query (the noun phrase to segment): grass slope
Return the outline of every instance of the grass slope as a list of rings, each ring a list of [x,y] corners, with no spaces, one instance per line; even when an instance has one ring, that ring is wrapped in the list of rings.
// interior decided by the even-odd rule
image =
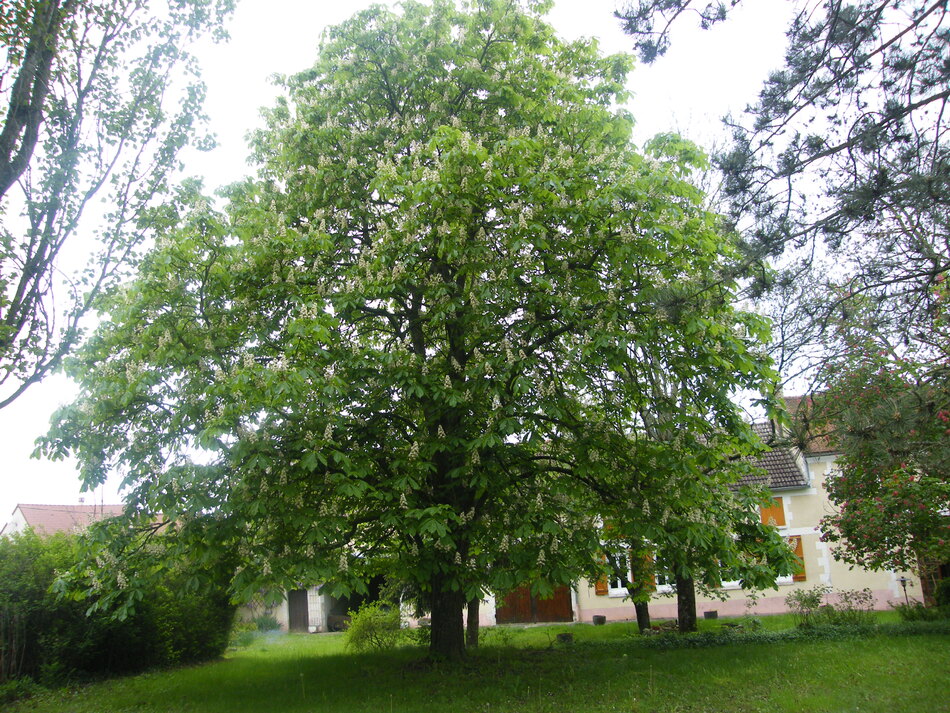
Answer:
[[[73,690],[55,692],[11,708],[14,712],[99,713],[257,713],[275,710],[290,713],[373,713],[431,711],[473,712],[656,711],[807,713],[862,711],[897,713],[949,711],[950,634],[875,635],[774,643],[748,643],[689,649],[645,648],[626,623],[600,627],[585,625],[526,628],[497,627],[487,631],[483,647],[461,667],[420,664],[420,649],[406,648],[385,654],[359,655],[346,653],[340,635],[286,635],[261,639],[213,664],[110,681]],[[572,631],[576,643],[565,646],[554,642],[556,632]]]

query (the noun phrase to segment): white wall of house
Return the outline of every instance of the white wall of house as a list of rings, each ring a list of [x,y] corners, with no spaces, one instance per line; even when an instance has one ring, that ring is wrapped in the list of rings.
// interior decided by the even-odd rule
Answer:
[[[496,599],[493,595],[489,594],[481,600],[479,607],[479,617],[478,615],[479,626],[494,626],[496,623],[495,609],[496,611]],[[463,611],[463,623],[467,627],[468,617],[468,612],[467,607]],[[409,624],[413,625],[414,621]]]
[[[251,621],[260,616],[265,615],[272,615],[277,621],[281,631],[288,631],[289,627],[289,611],[286,595],[280,602],[272,606],[268,606],[258,603],[247,604],[238,608],[237,616],[240,620],[247,621]]]
[[[13,511],[8,521],[0,531],[0,536],[9,536],[21,532],[27,528],[27,522],[18,505]]]

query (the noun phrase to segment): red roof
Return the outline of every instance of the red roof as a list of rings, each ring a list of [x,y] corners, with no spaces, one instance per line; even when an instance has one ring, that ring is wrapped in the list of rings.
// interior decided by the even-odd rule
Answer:
[[[52,534],[63,531],[73,532],[85,529],[92,523],[103,519],[123,514],[124,506],[120,504],[64,505],[19,504],[14,512],[18,509],[27,525],[40,534]]]

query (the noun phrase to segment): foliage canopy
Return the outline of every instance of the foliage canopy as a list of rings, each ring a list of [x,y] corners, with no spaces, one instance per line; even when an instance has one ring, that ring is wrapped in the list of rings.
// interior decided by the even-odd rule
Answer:
[[[950,16],[945,2],[890,0],[883,2],[833,0],[825,3],[801,2],[789,27],[785,65],[772,73],[742,119],[726,120],[733,133],[731,145],[716,158],[733,222],[742,229],[747,253],[754,259],[782,258],[783,271],[771,287],[781,308],[775,312],[783,332],[794,336],[775,347],[789,368],[812,366],[844,348],[836,339],[835,324],[859,311],[879,331],[896,341],[931,343],[930,317],[935,307],[933,288],[950,267],[950,150],[946,140],[950,78],[947,48],[950,43]],[[629,3],[619,15],[643,57],[650,62],[669,47],[671,27],[683,17],[698,16],[704,28],[726,19],[739,0],[700,6],[692,0],[645,0]],[[827,250],[831,260],[818,259]]]

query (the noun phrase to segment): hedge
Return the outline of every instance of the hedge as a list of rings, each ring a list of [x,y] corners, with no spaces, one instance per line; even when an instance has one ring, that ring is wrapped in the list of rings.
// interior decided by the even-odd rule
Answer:
[[[235,611],[223,587],[212,593],[190,593],[184,583],[190,574],[186,566],[170,569],[161,585],[151,588],[133,614],[121,622],[100,611],[87,616],[88,603],[59,598],[49,590],[58,573],[72,567],[78,560],[79,552],[77,538],[63,534],[44,537],[28,532],[0,539],[0,683],[25,677],[46,685],[140,671],[149,668],[202,661],[220,656],[226,646]]]

